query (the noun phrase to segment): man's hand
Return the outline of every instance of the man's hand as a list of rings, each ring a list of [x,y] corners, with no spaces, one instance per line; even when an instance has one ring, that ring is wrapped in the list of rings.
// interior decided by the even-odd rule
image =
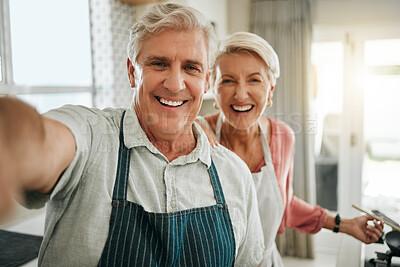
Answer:
[[[69,129],[64,125],[58,122],[44,117],[37,113],[35,109],[16,98],[0,97],[0,211],[0,220],[12,209],[13,203],[13,199],[18,198],[21,193],[26,190],[34,190],[43,193],[47,193],[53,188],[62,172],[67,168],[74,158],[75,152],[75,140]]]

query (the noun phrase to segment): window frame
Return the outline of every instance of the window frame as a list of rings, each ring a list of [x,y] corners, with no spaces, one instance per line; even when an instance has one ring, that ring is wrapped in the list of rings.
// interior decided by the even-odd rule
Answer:
[[[11,31],[10,18],[10,11],[9,0],[0,0],[0,41],[1,63],[2,80],[0,82],[0,95],[36,94],[66,93],[72,93],[87,92],[91,93],[93,99],[94,86],[93,73],[93,60],[91,60],[91,72],[92,86],[42,86],[20,85],[15,84],[14,79],[12,56]]]
[[[9,54],[11,57],[11,42],[6,40],[11,40],[10,30],[9,7],[9,0],[0,0],[0,12],[2,19],[0,19],[0,25],[1,29],[0,34],[0,41],[1,61],[1,65],[2,79],[0,82],[0,86],[4,87],[8,85],[12,85],[12,80],[13,75],[12,66],[12,60],[8,58]],[[0,92],[3,92],[3,87],[2,89]]]

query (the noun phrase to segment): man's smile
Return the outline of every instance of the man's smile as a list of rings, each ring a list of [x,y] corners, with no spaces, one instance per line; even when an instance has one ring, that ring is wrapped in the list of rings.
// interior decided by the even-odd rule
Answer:
[[[165,106],[176,107],[180,106],[187,102],[187,100],[183,101],[175,101],[169,100],[156,96],[156,98],[158,101],[160,103]]]

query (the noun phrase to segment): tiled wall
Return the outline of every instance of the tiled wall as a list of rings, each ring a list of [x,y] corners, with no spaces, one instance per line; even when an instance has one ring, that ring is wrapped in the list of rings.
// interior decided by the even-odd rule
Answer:
[[[114,1],[113,0],[111,17],[113,28],[112,33],[113,37],[112,38],[114,69],[114,76],[115,80],[114,85],[114,100],[116,105],[119,106],[127,107],[131,104],[133,91],[130,87],[127,72],[127,44],[129,37],[129,31],[135,20],[134,6]]]
[[[112,107],[128,107],[131,102],[133,92],[130,88],[127,77],[126,66],[127,53],[126,48],[129,36],[129,30],[135,19],[134,6],[111,0],[90,0],[92,50],[94,89],[94,106],[99,108]]]

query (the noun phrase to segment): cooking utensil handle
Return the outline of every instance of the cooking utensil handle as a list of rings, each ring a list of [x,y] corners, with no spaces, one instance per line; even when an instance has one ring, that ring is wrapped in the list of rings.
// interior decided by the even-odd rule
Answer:
[[[384,220],[384,219],[377,216],[373,214],[372,213],[365,210],[353,204],[352,207],[372,217],[378,220],[384,221],[383,222],[391,227],[395,230],[399,231],[400,233],[400,227],[396,226],[391,223]]]

